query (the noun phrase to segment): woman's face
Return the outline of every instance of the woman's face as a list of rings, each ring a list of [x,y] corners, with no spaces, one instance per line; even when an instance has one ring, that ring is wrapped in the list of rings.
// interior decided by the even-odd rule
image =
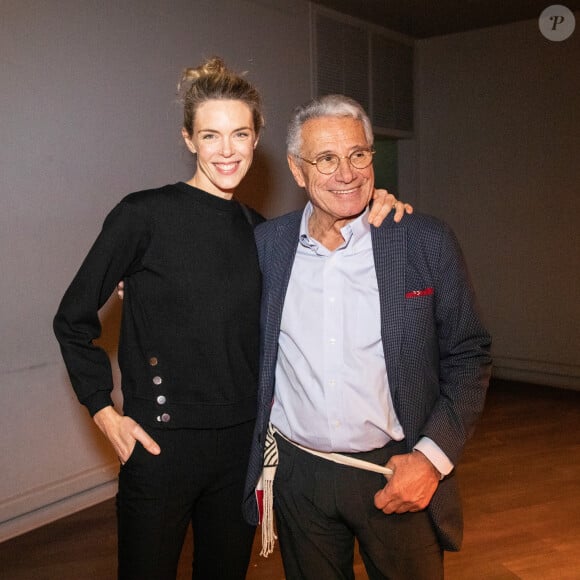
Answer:
[[[258,138],[255,132],[251,109],[246,103],[236,100],[209,100],[200,105],[196,111],[192,137],[188,135],[186,129],[181,130],[188,149],[197,155],[197,171],[189,183],[211,194],[230,199],[239,184],[250,168]]]

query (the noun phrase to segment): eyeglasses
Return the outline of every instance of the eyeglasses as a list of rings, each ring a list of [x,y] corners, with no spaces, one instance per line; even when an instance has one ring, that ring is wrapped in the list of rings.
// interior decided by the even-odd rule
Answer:
[[[375,150],[371,149],[361,149],[352,152],[349,156],[339,156],[335,154],[324,153],[320,155],[313,160],[312,161],[299,156],[298,158],[316,167],[319,172],[326,175],[333,174],[339,167],[341,159],[348,159],[351,166],[357,169],[363,169],[367,167],[371,164]]]

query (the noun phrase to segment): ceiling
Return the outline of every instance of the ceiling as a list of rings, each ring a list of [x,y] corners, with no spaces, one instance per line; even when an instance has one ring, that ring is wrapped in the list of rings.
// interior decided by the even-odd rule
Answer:
[[[552,4],[562,4],[574,12],[580,10],[580,0],[406,0],[314,0],[315,3],[378,25],[414,38],[424,38],[477,29],[531,19],[537,19],[543,10]]]

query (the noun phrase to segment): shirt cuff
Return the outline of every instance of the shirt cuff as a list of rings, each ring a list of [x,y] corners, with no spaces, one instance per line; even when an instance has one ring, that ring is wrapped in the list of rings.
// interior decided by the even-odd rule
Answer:
[[[428,437],[422,437],[413,448],[422,453],[431,462],[441,475],[441,479],[448,475],[454,469],[454,465],[436,443]]]

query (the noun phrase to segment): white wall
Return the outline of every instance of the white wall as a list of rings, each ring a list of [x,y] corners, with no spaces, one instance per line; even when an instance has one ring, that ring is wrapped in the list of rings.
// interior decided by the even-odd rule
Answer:
[[[190,178],[194,165],[181,142],[179,107],[174,103],[176,83],[182,68],[219,53],[236,70],[249,70],[249,78],[261,88],[266,106],[267,122],[255,163],[240,196],[269,216],[299,207],[303,201],[286,168],[284,145],[286,122],[293,105],[310,97],[309,4],[302,0],[174,0],[165,3],[140,0],[81,2],[74,0],[3,0],[0,15],[0,190],[2,198],[0,217],[0,326],[3,338],[0,353],[0,390],[2,397],[0,448],[3,476],[0,480],[0,541],[109,496],[115,491],[116,459],[71,390],[52,331],[52,319],[63,293],[100,228],[105,215],[121,197],[129,192]],[[113,302],[105,342],[113,346],[118,309]]]
[[[403,198],[415,197],[418,209],[442,217],[454,227],[462,243],[494,341],[495,376],[580,389],[580,301],[576,298],[580,274],[580,31],[562,43],[547,41],[539,32],[536,20],[426,40],[417,43],[417,140],[401,144],[403,168],[400,193]]]

